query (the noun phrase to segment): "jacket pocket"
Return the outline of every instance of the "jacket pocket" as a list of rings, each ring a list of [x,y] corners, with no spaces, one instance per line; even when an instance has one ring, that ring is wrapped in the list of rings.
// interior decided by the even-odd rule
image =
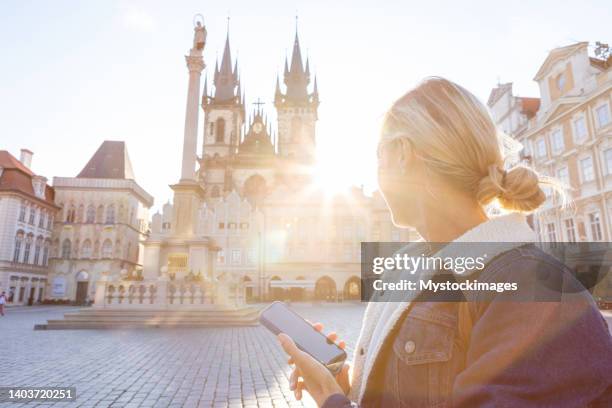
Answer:
[[[398,399],[400,406],[419,407],[444,406],[449,399],[452,386],[451,376],[452,366],[451,361],[454,349],[454,341],[456,334],[456,316],[436,310],[435,305],[431,307],[419,304],[414,306],[405,319],[393,342],[393,352],[396,375]]]

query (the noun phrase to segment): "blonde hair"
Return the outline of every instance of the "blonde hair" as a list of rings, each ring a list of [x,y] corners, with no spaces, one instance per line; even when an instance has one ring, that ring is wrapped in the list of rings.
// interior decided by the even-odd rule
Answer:
[[[448,80],[436,76],[425,80],[394,103],[385,116],[381,142],[390,141],[409,142],[418,156],[422,158],[427,168],[446,178],[454,185],[472,194],[483,207],[496,199],[501,207],[511,211],[528,212],[536,209],[547,199],[539,184],[556,184],[549,179],[541,177],[533,169],[521,164],[505,170],[504,141],[483,104],[471,93],[462,87]]]

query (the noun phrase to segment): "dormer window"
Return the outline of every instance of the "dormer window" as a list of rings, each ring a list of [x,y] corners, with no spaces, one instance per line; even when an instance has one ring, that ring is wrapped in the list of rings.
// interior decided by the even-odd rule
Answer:
[[[33,190],[36,196],[36,197],[44,199],[45,197],[45,192],[46,178],[45,178],[41,176],[33,176],[32,181]]]
[[[556,85],[559,91],[563,91],[566,83],[566,79],[564,73],[562,73],[558,75],[556,79]]]

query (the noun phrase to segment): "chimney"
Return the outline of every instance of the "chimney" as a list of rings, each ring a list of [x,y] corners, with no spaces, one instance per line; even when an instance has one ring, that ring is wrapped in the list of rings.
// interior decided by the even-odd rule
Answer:
[[[24,165],[29,169],[31,168],[33,152],[29,150],[24,148],[25,149],[21,149],[20,160],[20,162]]]

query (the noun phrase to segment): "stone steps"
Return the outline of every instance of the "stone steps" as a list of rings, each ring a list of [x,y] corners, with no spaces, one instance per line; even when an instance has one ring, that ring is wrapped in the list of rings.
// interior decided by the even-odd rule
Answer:
[[[64,313],[64,319],[59,320],[48,320],[46,324],[35,325],[34,330],[60,330],[83,329],[129,329],[152,328],[191,328],[245,326],[254,326],[258,324],[259,310],[251,307],[244,307],[239,309],[213,308],[202,310],[164,310],[104,309],[87,308],[74,312]]]

